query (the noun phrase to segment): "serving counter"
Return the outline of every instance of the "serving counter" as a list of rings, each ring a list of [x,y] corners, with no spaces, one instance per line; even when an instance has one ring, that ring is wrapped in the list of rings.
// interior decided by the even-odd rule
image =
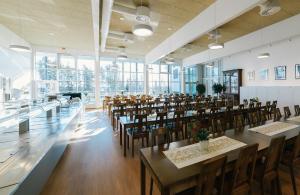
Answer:
[[[14,109],[6,109],[4,113],[0,118],[0,195],[5,194],[31,194],[29,195],[39,194],[47,180],[63,153],[73,132],[77,127],[77,125],[83,111],[83,107],[81,103],[74,103],[67,107],[59,107],[60,104],[52,102],[45,105],[38,105],[36,109],[31,108],[27,111],[23,113]],[[20,124],[28,120],[28,130],[20,131]]]

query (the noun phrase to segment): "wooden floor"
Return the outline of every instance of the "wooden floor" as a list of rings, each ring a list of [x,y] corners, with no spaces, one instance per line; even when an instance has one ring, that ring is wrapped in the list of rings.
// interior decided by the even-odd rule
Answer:
[[[41,194],[44,195],[95,195],[137,195],[140,193],[139,188],[140,182],[138,149],[134,159],[129,154],[127,158],[123,157],[118,135],[113,133],[108,116],[103,112],[90,111],[86,114],[81,126],[77,130],[71,143],[46,184]],[[291,181],[288,173],[283,166],[280,172],[280,179],[283,192],[284,195],[293,195],[292,190]],[[297,172],[297,183],[300,192],[300,168]],[[159,194],[155,186],[153,195]],[[254,194],[259,194],[257,187],[255,187]],[[147,184],[149,184],[149,177],[147,175]],[[147,186],[147,192],[149,192],[149,186]]]

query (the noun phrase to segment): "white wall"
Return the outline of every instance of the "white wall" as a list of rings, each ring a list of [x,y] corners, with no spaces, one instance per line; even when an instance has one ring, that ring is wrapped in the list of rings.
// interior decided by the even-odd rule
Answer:
[[[239,68],[243,69],[243,86],[300,86],[300,79],[295,79],[295,64],[300,64],[300,38],[299,36],[292,39],[283,41],[272,45],[272,46],[263,47],[243,53],[237,54],[223,58],[223,69],[227,70]],[[283,65],[287,67],[287,80],[275,80],[274,67]],[[268,80],[264,81],[259,79],[259,72],[263,69],[269,69],[269,76]],[[247,72],[255,70],[255,80],[247,80]],[[257,56],[259,53],[263,53],[268,52],[271,56],[265,59],[258,59]]]
[[[20,88],[24,87],[30,83],[30,65],[31,67],[30,58],[30,53],[26,53],[16,52],[9,49],[9,45],[14,44],[29,46],[30,45],[17,35],[8,29],[4,26],[0,24],[0,73],[7,77],[9,77],[12,79],[13,87],[20,89]]]

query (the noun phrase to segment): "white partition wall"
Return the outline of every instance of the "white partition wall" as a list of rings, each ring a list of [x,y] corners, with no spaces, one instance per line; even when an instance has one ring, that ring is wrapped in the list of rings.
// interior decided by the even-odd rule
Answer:
[[[294,111],[294,105],[299,104],[300,104],[300,86],[246,86],[240,88],[240,97],[241,101],[244,99],[248,99],[256,97],[258,97],[260,102],[261,101],[264,105],[266,101],[270,101],[277,100],[278,102],[278,107],[282,109],[285,106],[289,106],[292,113],[293,115]]]

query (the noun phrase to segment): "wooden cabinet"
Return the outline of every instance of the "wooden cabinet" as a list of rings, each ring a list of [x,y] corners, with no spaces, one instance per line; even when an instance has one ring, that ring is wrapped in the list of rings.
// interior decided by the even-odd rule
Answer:
[[[226,90],[224,94],[224,95],[228,97],[232,97],[234,100],[239,102],[240,92],[240,88],[242,85],[242,69],[235,69],[233,70],[223,71],[223,79],[224,83],[222,83],[226,86]]]

